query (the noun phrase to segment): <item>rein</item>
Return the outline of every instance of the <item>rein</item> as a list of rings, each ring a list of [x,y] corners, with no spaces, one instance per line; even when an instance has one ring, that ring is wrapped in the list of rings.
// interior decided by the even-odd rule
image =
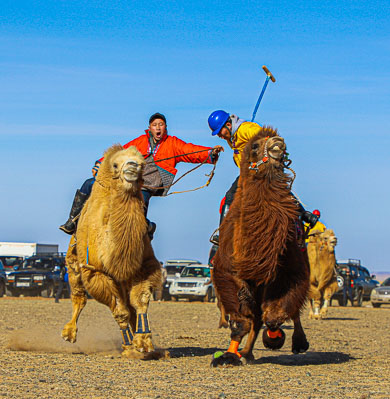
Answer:
[[[208,186],[211,182],[214,176],[217,163],[217,160],[214,164],[213,168],[209,174],[205,174],[206,177],[209,177],[205,184],[199,187],[192,189],[182,191],[178,191],[166,194],[168,196],[173,194],[177,194],[196,191],[203,188]],[[166,186],[154,187],[143,185],[143,187],[147,188],[151,188],[159,190],[160,189],[169,189],[183,178],[190,173],[194,171],[206,163],[207,159],[201,163],[185,173],[169,185]],[[198,151],[196,152],[201,152],[206,150],[201,150],[203,151]],[[173,158],[175,157],[171,157],[169,158],[165,158],[168,159]],[[181,154],[184,155],[189,155],[187,154]],[[181,156],[180,154],[176,157]]]
[[[214,164],[213,168],[210,173],[205,175],[208,179],[205,184],[199,187],[192,189],[181,191],[173,192],[166,195],[168,196],[173,194],[177,194],[196,191],[203,188],[207,187],[211,182],[214,176],[216,167],[218,160],[218,158]],[[169,185],[165,186],[155,187],[144,185],[141,187],[158,190],[163,189],[169,189],[183,178],[190,173],[194,171],[206,163],[207,159],[201,163],[185,173],[174,181]],[[161,159],[156,160],[155,161],[153,157],[154,164],[155,163],[163,161],[184,156],[203,152],[211,150],[209,149],[203,149],[205,150],[200,150],[192,152],[176,155],[169,157]],[[109,187],[105,186],[99,179],[95,179],[96,182],[105,189],[109,189]],[[143,157],[146,158],[153,154],[142,154]]]

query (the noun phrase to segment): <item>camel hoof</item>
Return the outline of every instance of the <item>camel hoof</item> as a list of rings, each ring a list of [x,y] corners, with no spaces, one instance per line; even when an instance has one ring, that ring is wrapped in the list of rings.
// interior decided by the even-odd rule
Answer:
[[[241,352],[240,351],[241,357],[242,355],[241,359],[240,359],[243,365],[252,364],[254,363],[255,359],[253,354],[244,354]]]
[[[293,338],[295,337],[293,335],[292,342],[292,352],[295,354],[303,353],[307,351],[309,348],[309,343],[306,338],[305,336],[297,338]]]
[[[77,328],[73,328],[75,327],[69,325],[65,325],[65,326],[61,334],[62,338],[66,341],[67,341],[71,343],[75,343],[77,338]]]
[[[280,349],[284,345],[285,339],[285,334],[283,330],[279,329],[281,333],[281,337],[277,337],[273,338],[269,337],[268,334],[269,329],[266,327],[263,331],[263,336],[262,336],[264,347],[272,350],[276,350]]]
[[[221,356],[219,352],[216,352],[213,357],[211,364],[212,367],[230,367],[239,366],[243,365],[243,364],[240,358],[237,354],[229,352],[225,352]]]
[[[129,345],[125,346],[122,346],[124,350],[123,351],[121,355],[124,358],[132,359],[145,360],[158,360],[164,358],[166,358],[165,359],[170,357],[169,351],[162,349],[152,350],[154,351],[148,352],[141,352],[135,348],[134,347],[133,345]]]

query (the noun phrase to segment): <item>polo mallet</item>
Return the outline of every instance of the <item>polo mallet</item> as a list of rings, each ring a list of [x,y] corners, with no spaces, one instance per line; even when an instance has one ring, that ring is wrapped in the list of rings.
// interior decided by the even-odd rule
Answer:
[[[267,76],[266,80],[264,84],[261,92],[254,109],[252,116],[251,122],[253,122],[255,118],[257,111],[263,96],[268,84],[268,83],[270,79],[273,83],[274,82],[276,81],[273,75],[272,74],[264,64],[262,68],[263,69]]]

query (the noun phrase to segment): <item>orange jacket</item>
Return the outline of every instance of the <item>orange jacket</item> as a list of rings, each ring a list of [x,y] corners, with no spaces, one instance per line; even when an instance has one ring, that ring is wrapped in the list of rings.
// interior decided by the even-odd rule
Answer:
[[[205,161],[208,163],[213,163],[211,155],[212,148],[187,143],[177,137],[166,134],[160,141],[155,148],[153,157],[157,166],[174,175],[177,173],[176,165],[180,162],[195,163],[201,163]],[[146,159],[150,154],[150,148],[149,141],[150,133],[146,129],[144,134],[125,144],[123,147],[127,148],[134,145]],[[173,158],[171,157],[179,155],[178,157]],[[202,152],[193,153],[193,152],[200,151]],[[102,161],[103,157],[99,160]]]

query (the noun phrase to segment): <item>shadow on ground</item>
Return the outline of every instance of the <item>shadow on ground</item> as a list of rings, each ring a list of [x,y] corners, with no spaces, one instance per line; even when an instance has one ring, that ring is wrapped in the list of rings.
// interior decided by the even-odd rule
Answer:
[[[175,348],[170,348],[168,349],[171,358],[188,357],[194,357],[211,355],[220,350],[220,348],[215,348],[217,347],[212,348],[190,347],[173,347]]]
[[[292,366],[320,365],[331,364],[336,364],[345,363],[351,360],[354,360],[354,358],[347,354],[340,352],[308,352],[304,354],[295,355],[293,354],[289,355],[269,356],[262,357],[259,359],[255,360],[254,364],[262,364],[269,363],[281,365]]]
[[[344,321],[354,321],[359,320],[361,319],[355,318],[351,318],[345,317],[347,318],[337,317],[328,317],[325,319],[323,320],[327,320]]]

